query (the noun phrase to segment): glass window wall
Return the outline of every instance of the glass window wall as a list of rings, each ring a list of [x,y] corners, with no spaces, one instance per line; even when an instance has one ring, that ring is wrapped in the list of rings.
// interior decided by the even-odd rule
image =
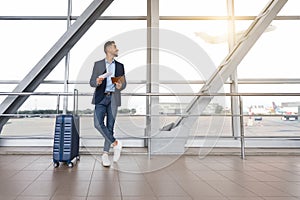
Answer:
[[[146,29],[147,24],[146,20],[121,20],[123,16],[147,16],[147,0],[133,0],[127,1],[115,0],[103,15],[114,17],[120,17],[120,20],[98,20],[72,49],[70,53],[69,88],[70,93],[75,88],[84,93],[92,93],[93,89],[88,84],[94,61],[104,58],[103,43],[108,40],[115,40],[120,50],[119,61],[125,64],[126,76],[129,83],[124,93],[146,93],[147,61],[147,34],[142,35],[143,41],[138,49],[130,49],[132,44],[139,36],[134,38],[134,30]],[[298,79],[298,68],[300,63],[297,48],[300,44],[299,35],[300,30],[299,22],[294,15],[299,15],[299,0],[289,0],[279,15],[284,15],[285,19],[275,20],[253,47],[240,64],[237,71],[238,79],[248,79],[260,81],[268,79],[284,80]],[[45,18],[37,20],[0,20],[0,52],[2,56],[0,62],[1,71],[0,76],[0,81],[21,80],[53,45],[67,29],[67,20],[50,20]],[[160,16],[203,16],[202,20],[160,20],[159,24],[160,28],[173,31],[192,41],[205,51],[217,68],[228,53],[228,23],[225,19],[220,21],[220,16],[227,16],[227,0],[187,0],[183,2],[176,0],[160,0]],[[298,136],[298,121],[284,119],[280,116],[266,116],[276,114],[284,116],[289,109],[294,109],[300,101],[299,97],[244,97],[245,131],[245,136]],[[200,73],[192,67],[181,57],[166,51],[161,51],[159,55],[160,59],[159,68],[160,93],[175,93],[198,92],[210,75]],[[230,97],[219,97],[214,99],[202,114],[207,116],[202,116],[198,118],[190,135],[199,137],[214,136],[232,136],[231,104]],[[144,136],[146,125],[146,97],[136,96],[123,96],[116,125],[116,133],[121,137],[140,137]],[[1,5],[0,12],[2,16],[47,16],[58,17],[67,15],[68,0],[42,1],[32,0],[28,1],[12,0]],[[9,121],[5,126],[2,133],[5,136],[53,136],[54,118],[45,116],[41,117],[17,117]],[[160,118],[160,128],[176,120],[178,116],[166,116],[167,114],[180,115],[193,97],[171,96],[173,97],[160,97],[160,114],[164,116]],[[94,137],[101,138],[93,126],[91,96],[79,97],[79,108],[81,116],[81,136],[86,137]],[[272,92],[276,93],[289,92],[298,92],[299,84],[279,84],[239,84],[238,92]],[[65,71],[65,63],[64,58],[45,80],[47,83],[38,87],[37,92],[64,92],[63,84]],[[25,110],[35,113],[35,111],[50,109],[55,112],[57,105],[57,96],[32,96],[19,108],[19,113]],[[265,0],[234,0],[235,16],[256,16],[269,1]],[[79,16],[92,1],[72,0],[72,16]],[[236,20],[236,37],[240,37],[249,26],[252,20]],[[17,83],[12,84],[0,84],[0,92],[11,92]],[[261,104],[264,112],[261,120],[254,118],[260,108]],[[73,111],[73,97],[68,97],[68,110]],[[227,83],[219,92],[230,92],[230,87]],[[61,110],[63,105],[63,96],[60,100]],[[60,84],[49,83],[51,81],[59,82]],[[181,46],[180,41],[173,40]],[[31,125],[36,122],[39,127]],[[1,101],[6,96],[0,96]]]

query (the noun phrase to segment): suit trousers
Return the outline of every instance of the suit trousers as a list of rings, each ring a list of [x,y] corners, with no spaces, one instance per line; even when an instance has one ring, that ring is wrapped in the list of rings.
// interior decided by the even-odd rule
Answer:
[[[94,116],[94,124],[95,128],[99,131],[104,138],[105,139],[103,151],[105,152],[109,152],[112,143],[114,143],[116,139],[115,140],[114,133],[114,128],[115,120],[117,112],[117,106],[112,103],[112,95],[108,95],[110,96],[105,96],[100,103],[95,105]],[[106,123],[104,123],[105,121],[105,116],[106,118]]]

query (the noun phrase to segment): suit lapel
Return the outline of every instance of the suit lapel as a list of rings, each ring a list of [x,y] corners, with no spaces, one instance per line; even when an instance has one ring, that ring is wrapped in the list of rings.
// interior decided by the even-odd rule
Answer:
[[[105,60],[103,59],[100,66],[100,75],[106,73],[106,67]]]
[[[116,60],[115,62],[115,77],[122,76],[122,74],[120,74],[120,71],[119,64]]]

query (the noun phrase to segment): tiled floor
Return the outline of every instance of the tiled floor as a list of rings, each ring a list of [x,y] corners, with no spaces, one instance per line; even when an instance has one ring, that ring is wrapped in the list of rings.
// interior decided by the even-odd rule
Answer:
[[[170,156],[157,156],[149,160],[146,155],[124,155],[118,163],[109,168],[102,167],[98,155],[83,155],[80,160],[72,169],[63,164],[58,168],[53,168],[51,155],[0,155],[0,200],[7,200],[13,199],[22,200],[104,200],[218,200],[293,200],[300,199],[300,156],[248,156],[246,160],[242,160],[237,156],[209,156],[202,158],[195,156],[184,156],[180,157]]]

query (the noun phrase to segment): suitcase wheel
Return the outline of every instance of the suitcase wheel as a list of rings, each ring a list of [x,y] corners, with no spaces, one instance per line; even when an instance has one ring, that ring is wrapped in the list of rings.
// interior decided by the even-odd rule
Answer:
[[[68,165],[69,168],[72,168],[73,167],[73,163],[71,162],[69,162]]]
[[[57,168],[59,166],[59,162],[54,162],[53,164],[54,168]]]

